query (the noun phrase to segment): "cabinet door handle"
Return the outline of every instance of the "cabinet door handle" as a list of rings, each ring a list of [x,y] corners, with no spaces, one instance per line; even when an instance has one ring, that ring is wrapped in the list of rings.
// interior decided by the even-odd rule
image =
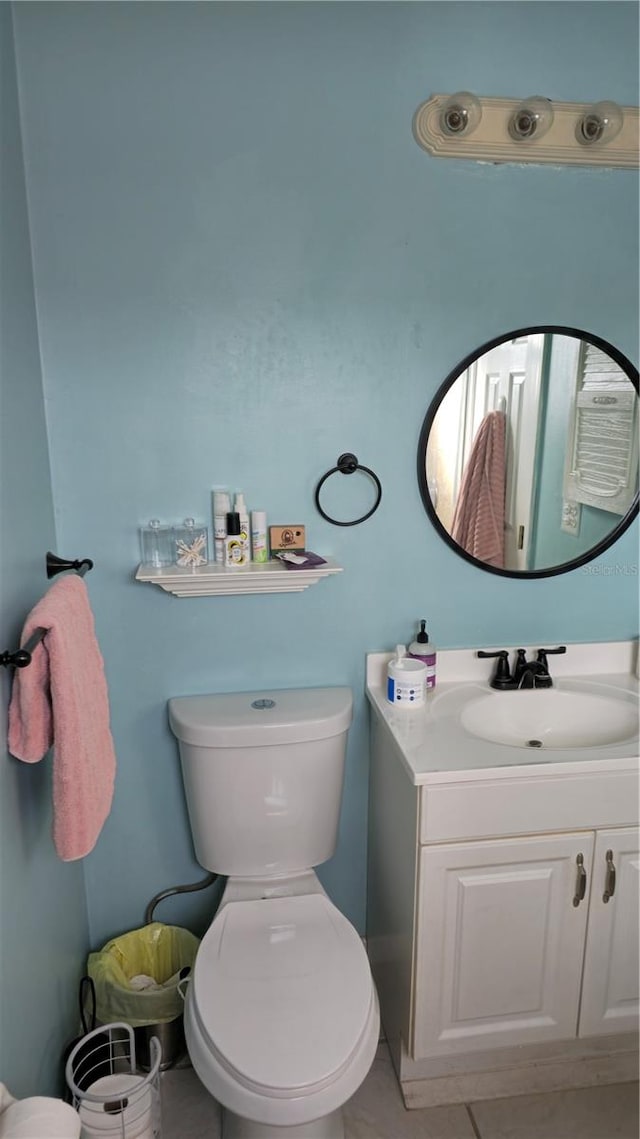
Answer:
[[[614,896],[616,884],[616,871],[613,859],[613,851],[609,849],[606,853],[606,867],[605,890],[603,894],[603,902],[608,903],[610,898]]]
[[[582,853],[579,853],[576,858],[577,872],[575,891],[573,899],[573,906],[577,907],[584,898],[586,893],[587,875],[584,865],[584,857]]]

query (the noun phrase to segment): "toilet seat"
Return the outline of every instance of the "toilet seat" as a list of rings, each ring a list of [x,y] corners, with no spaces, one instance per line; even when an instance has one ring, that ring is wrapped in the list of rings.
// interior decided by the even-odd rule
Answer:
[[[323,893],[231,902],[223,907],[201,943],[194,968],[190,1002],[201,1032],[218,1064],[247,1091],[282,1100],[312,1095],[334,1083],[349,1066],[370,1029],[373,1006],[377,1008],[375,992],[364,948],[356,931]]]

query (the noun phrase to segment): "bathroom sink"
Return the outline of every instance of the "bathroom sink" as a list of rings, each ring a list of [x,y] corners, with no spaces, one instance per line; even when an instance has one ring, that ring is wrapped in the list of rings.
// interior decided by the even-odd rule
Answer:
[[[549,689],[495,692],[467,703],[460,715],[460,722],[470,735],[495,743],[525,748],[571,749],[604,746],[634,739],[638,733],[638,711],[636,702],[621,698],[582,692]]]

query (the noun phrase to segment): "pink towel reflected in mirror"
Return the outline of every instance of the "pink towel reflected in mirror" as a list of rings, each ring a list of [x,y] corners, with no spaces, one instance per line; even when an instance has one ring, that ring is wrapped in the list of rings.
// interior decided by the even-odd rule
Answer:
[[[478,429],[463,476],[453,519],[452,538],[468,553],[484,563],[499,568],[504,568],[505,550],[504,531],[505,511],[506,463],[505,457],[506,417],[502,411],[492,411],[485,416]]]

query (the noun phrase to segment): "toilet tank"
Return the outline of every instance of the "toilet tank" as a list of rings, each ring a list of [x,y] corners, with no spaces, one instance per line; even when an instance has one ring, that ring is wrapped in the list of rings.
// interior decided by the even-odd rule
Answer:
[[[352,692],[344,687],[177,697],[169,701],[169,724],[179,743],[184,788],[197,860],[206,870],[232,876],[278,875],[311,868],[329,859],[335,851],[342,792],[347,734],[352,717]]]

